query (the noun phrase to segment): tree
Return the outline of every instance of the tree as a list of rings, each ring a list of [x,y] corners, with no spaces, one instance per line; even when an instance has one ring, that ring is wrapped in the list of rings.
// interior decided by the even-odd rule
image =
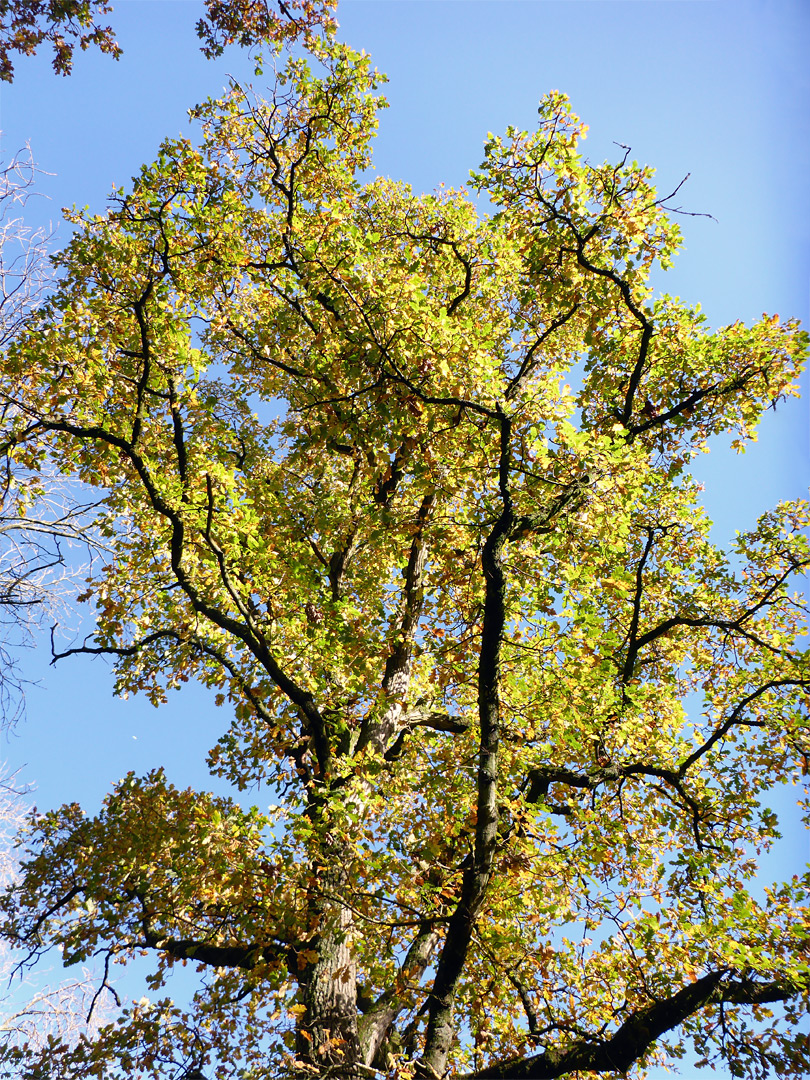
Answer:
[[[172,139],[102,216],[73,215],[78,232],[58,261],[61,285],[4,360],[4,397],[20,418],[13,437],[105,493],[101,526],[114,542],[112,556],[87,589],[98,620],[94,636],[64,652],[113,655],[119,693],[144,692],[158,705],[168,689],[198,678],[233,715],[208,764],[234,796],[176,789],[161,771],[124,778],[92,819],[73,804],[32,819],[21,881],[3,900],[6,938],[38,952],[58,945],[67,963],[152,955],[154,994],[174,964],[197,964],[201,987],[188,1005],[144,997],[91,1042],[16,1057],[20,1076],[89,1077],[114,1069],[144,1077],[549,1077],[638,1072],[658,1057],[677,1059],[689,1038],[707,1060],[724,1059],[735,1075],[804,1075],[810,1046],[801,1028],[809,994],[807,876],[756,892],[757,855],[778,836],[776,816],[761,802],[772,785],[798,779],[807,751],[808,665],[800,644],[805,608],[793,585],[808,561],[807,502],[779,505],[724,553],[712,545],[688,462],[723,432],[742,450],[763,411],[793,392],[808,341],[795,322],[772,317],[711,332],[701,315],[668,295],[652,298],[650,270],[668,266],[680,236],[646,166],[586,163],[577,147],[584,129],[559,92],[542,100],[537,130],[490,137],[472,187],[494,210],[484,215],[465,190],[420,195],[389,179],[367,180],[381,81],[370,62],[325,32],[285,63],[269,101],[238,87],[198,108],[202,144]],[[242,806],[237,794],[260,784],[274,794],[270,812]]]

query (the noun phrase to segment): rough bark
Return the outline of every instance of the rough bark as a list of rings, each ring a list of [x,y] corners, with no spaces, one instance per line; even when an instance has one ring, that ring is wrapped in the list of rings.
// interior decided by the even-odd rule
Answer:
[[[353,916],[349,907],[338,899],[345,892],[348,877],[345,864],[337,853],[331,853],[330,866],[319,869],[317,886],[310,907],[311,922],[318,926],[316,937],[299,953],[300,981],[303,1002],[306,1007],[297,1031],[297,1055],[299,1059],[340,1080],[351,1080],[364,1075],[358,1025],[356,998],[357,971],[352,949]],[[317,953],[317,960],[309,964],[307,954]]]

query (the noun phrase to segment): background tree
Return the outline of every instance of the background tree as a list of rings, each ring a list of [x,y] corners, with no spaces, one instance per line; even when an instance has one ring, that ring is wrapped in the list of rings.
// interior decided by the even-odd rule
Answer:
[[[50,467],[40,448],[15,446],[15,433],[25,421],[14,405],[5,400],[0,407],[0,666],[0,717],[7,726],[18,714],[24,701],[14,653],[31,643],[31,631],[63,604],[67,582],[81,580],[87,569],[78,560],[68,561],[68,548],[81,545],[85,551],[99,548],[99,538],[91,528],[90,518],[91,504],[80,501],[78,489]],[[42,230],[28,229],[23,218],[25,203],[34,192],[36,169],[28,148],[0,168],[0,351],[5,351],[24,330],[35,308],[42,303],[52,283],[48,253],[49,236]]]
[[[238,88],[200,108],[203,146],[172,140],[104,216],[84,218],[60,262],[61,286],[5,361],[6,400],[21,418],[13,439],[108,492],[103,526],[115,540],[115,554],[91,586],[98,633],[75,650],[117,656],[117,687],[161,701],[167,688],[198,677],[232,707],[233,723],[209,756],[212,770],[239,791],[262,782],[277,798],[269,815],[222,796],[175,789],[161,772],[123,779],[94,819],[72,804],[33,820],[22,882],[5,897],[6,936],[37,953],[58,944],[67,962],[154,954],[153,992],[174,963],[197,963],[201,987],[188,1007],[144,997],[93,1043],[48,1048],[49,1075],[79,1078],[113,1066],[145,1076],[411,1076],[542,1077],[639,1071],[657,1055],[678,1057],[686,1037],[741,1075],[803,1075],[810,1051],[800,1026],[808,995],[806,877],[755,895],[756,855],[777,836],[777,819],[759,798],[774,783],[797,778],[806,748],[807,659],[797,644],[805,612],[792,581],[808,562],[806,502],[780,505],[726,555],[711,546],[688,461],[723,431],[742,447],[763,411],[793,391],[807,341],[795,323],[772,317],[710,333],[699,313],[649,288],[652,266],[668,264],[679,238],[647,169],[628,160],[593,167],[577,153],[582,127],[560,93],[543,100],[538,130],[490,138],[474,186],[496,209],[485,217],[463,190],[421,197],[391,180],[365,180],[380,99],[371,63],[325,34],[285,66],[269,102]],[[46,1061],[20,1053],[15,1068],[33,1077]]]
[[[65,587],[83,576],[87,568],[66,558],[69,545],[97,548],[99,542],[89,527],[89,507],[68,496],[64,479],[42,468],[42,455],[35,453],[33,462],[24,450],[18,461],[6,433],[20,413],[6,403],[2,411],[0,513],[0,727],[6,731],[23,709],[23,684],[14,654],[32,643],[32,632],[46,616],[64,611]],[[26,201],[33,192],[36,170],[29,149],[13,157],[0,171],[0,350],[5,350],[24,329],[33,309],[44,300],[50,282],[47,250],[49,237],[42,231],[27,228],[22,217]],[[0,1000],[0,1061],[7,1050],[24,1046],[45,1050],[50,1036],[70,1044],[95,1029],[85,1021],[96,994],[95,980],[89,972],[45,990],[14,983],[21,956],[4,942],[0,950],[0,976],[5,984]],[[15,840],[31,809],[25,792],[0,768],[0,881],[5,889],[16,880]]]

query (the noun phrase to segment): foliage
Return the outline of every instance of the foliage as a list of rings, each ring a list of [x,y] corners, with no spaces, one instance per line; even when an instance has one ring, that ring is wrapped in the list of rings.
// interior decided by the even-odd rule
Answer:
[[[368,60],[325,33],[287,62],[268,101],[237,87],[198,108],[202,145],[172,139],[102,216],[74,214],[77,234],[57,260],[62,282],[33,326],[4,357],[4,395],[18,417],[13,439],[106,493],[102,522],[115,554],[87,586],[98,620],[94,638],[70,651],[115,655],[118,693],[144,692],[155,704],[192,677],[212,688],[233,719],[209,758],[213,774],[234,786],[234,798],[175,789],[161,772],[122,780],[93,819],[74,804],[32,819],[22,882],[5,896],[5,935],[37,952],[58,944],[67,962],[154,956],[150,993],[91,1042],[15,1063],[20,1076],[94,1077],[116,1069],[143,1077],[418,1076],[533,1077],[640,1072],[657,1057],[677,1059],[690,1036],[708,1059],[723,1058],[734,1075],[806,1075],[810,1047],[800,1028],[808,997],[808,877],[758,890],[756,857],[779,835],[767,789],[797,779],[807,750],[807,658],[799,646],[805,609],[793,583],[808,561],[806,501],[777,506],[724,553],[713,546],[689,462],[722,433],[742,450],[764,410],[794,392],[807,338],[790,319],[710,330],[700,312],[651,291],[651,269],[669,264],[680,238],[647,169],[629,160],[591,166],[578,152],[584,129],[559,92],[542,100],[537,131],[491,136],[471,189],[416,195],[403,183],[368,177],[380,79]],[[201,987],[187,1008],[159,995],[168,969],[196,963]],[[258,783],[274,794],[270,814],[241,807],[238,794]]]
[[[74,49],[77,43],[83,51],[94,45],[102,52],[118,59],[122,52],[111,26],[103,26],[96,20],[111,13],[114,7],[106,0],[0,0],[0,80],[12,82],[15,75],[10,53],[33,54],[45,41],[53,47],[53,68],[56,73],[67,76],[72,70]],[[219,56],[226,46],[235,42],[245,47],[271,40],[282,41],[310,31],[317,25],[329,25],[331,5],[320,0],[289,0],[272,5],[265,0],[206,0],[206,15],[197,22],[197,33],[202,42],[201,49],[207,57]]]
[[[84,1022],[97,994],[94,977],[86,970],[81,977],[64,980],[61,984],[49,989],[37,989],[18,982],[20,956],[4,942],[0,948],[0,973],[4,986],[0,1001],[0,1060],[6,1055],[16,1056],[16,1052],[23,1046],[41,1051],[47,1047],[49,1038],[67,1045],[75,1043],[81,1037],[95,1034],[96,1025]],[[28,802],[24,793],[14,784],[17,778],[2,769],[0,773],[0,881],[5,889],[15,880],[17,871],[14,855],[15,836],[25,824],[28,813]],[[92,1010],[99,1018],[100,1008]]]
[[[9,53],[33,54],[43,42],[49,43],[54,49],[53,66],[55,72],[64,75],[71,73],[75,43],[84,51],[92,44],[103,52],[118,57],[121,50],[114,38],[112,28],[98,24],[95,17],[107,15],[112,9],[107,0],[0,0],[0,80],[13,82],[14,68]]]

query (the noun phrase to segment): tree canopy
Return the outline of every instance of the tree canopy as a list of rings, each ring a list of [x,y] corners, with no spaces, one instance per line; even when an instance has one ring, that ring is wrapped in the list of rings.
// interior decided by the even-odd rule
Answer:
[[[793,392],[808,340],[795,322],[772,316],[711,331],[701,313],[651,289],[652,269],[669,265],[680,235],[648,168],[629,159],[590,165],[578,150],[584,128],[561,92],[543,98],[536,130],[490,136],[469,188],[422,195],[391,179],[368,177],[382,77],[329,29],[305,32],[266,99],[239,85],[197,108],[200,140],[171,139],[101,216],[75,213],[76,236],[57,258],[60,286],[2,358],[9,445],[103,493],[100,525],[114,553],[87,584],[97,631],[70,651],[113,655],[119,693],[143,692],[159,705],[168,690],[194,678],[212,688],[231,720],[208,760],[219,791],[178,790],[162,772],[124,778],[92,819],[74,804],[32,819],[21,881],[3,900],[6,936],[36,956],[57,945],[67,963],[152,956],[149,993],[88,1042],[14,1056],[19,1075],[184,1077],[546,1077],[641,1074],[651,1060],[679,1058],[690,1039],[707,1062],[722,1058],[735,1076],[806,1075],[810,1046],[801,1028],[809,996],[807,876],[761,889],[756,859],[779,835],[767,790],[798,778],[806,762],[808,663],[800,644],[806,610],[794,582],[808,562],[807,502],[780,504],[724,552],[713,545],[689,462],[723,433],[742,449],[765,411]],[[161,993],[169,969],[189,962],[200,970],[199,990],[188,1004]],[[273,794],[269,811],[247,805],[254,784]]]

